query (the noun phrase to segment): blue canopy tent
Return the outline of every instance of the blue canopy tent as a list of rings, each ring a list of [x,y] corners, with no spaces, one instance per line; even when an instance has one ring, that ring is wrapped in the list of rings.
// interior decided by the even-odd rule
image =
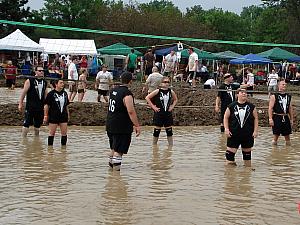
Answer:
[[[230,64],[268,64],[273,62],[270,59],[264,58],[255,54],[248,54],[239,58],[230,60]]]
[[[176,46],[174,46],[167,48],[159,49],[155,51],[155,53],[156,55],[165,56],[167,55],[173,50],[177,52],[178,50],[177,44]]]
[[[293,57],[288,59],[289,62],[300,62],[300,56],[296,56],[298,57]]]

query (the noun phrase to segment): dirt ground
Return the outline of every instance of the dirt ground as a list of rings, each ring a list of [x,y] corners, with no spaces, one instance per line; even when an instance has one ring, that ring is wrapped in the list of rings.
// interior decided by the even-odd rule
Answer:
[[[179,100],[177,106],[173,112],[175,126],[207,126],[218,125],[218,114],[214,112],[214,107],[217,90],[204,90],[200,87],[193,91],[187,84],[180,84],[178,83],[174,85],[174,90],[177,94]],[[105,125],[107,109],[107,105],[103,103],[73,102],[75,103],[70,104],[70,112],[71,116],[69,124],[74,125],[92,126]],[[137,102],[136,107],[137,112],[141,125],[152,125],[152,120],[153,112],[144,102],[138,100],[143,100],[145,96],[142,92],[142,84],[138,82],[134,82],[131,88]],[[17,108],[17,104],[0,104],[0,113],[1,119],[0,125],[10,125],[21,126],[23,121],[24,115],[18,112]],[[259,113],[259,126],[268,126],[268,116],[267,112],[268,102],[264,100],[256,99],[249,96],[249,101],[253,103],[257,108]],[[294,131],[300,131],[300,122],[299,107],[296,107]],[[18,79],[17,87],[21,87],[24,83]],[[4,81],[0,79],[0,86],[4,86]],[[266,90],[265,87],[260,87],[256,90]],[[294,90],[299,90],[299,87]]]

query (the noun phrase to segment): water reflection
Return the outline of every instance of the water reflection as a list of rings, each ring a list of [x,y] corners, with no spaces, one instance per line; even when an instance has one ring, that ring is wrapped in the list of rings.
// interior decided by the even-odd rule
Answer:
[[[104,219],[104,224],[111,224],[115,225],[132,224],[131,220],[133,212],[133,206],[128,195],[128,183],[124,177],[122,176],[120,171],[114,171],[110,170],[107,175],[107,182],[104,187],[104,191],[101,196],[102,196],[103,200],[101,201],[100,210],[99,210],[102,215]]]

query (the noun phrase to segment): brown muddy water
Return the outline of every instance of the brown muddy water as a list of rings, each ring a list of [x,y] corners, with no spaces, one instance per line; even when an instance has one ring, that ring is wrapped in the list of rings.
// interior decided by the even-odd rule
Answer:
[[[226,138],[220,134],[218,127],[174,127],[174,147],[168,149],[165,132],[161,133],[158,149],[151,146],[152,128],[144,127],[140,137],[134,137],[128,155],[124,157],[121,173],[108,169],[106,153],[108,149],[108,141],[103,127],[70,127],[68,145],[64,150],[60,146],[60,138],[58,133],[52,150],[46,146],[47,128],[43,126],[40,137],[35,138],[31,132],[27,138],[21,138],[20,127],[0,127],[0,224],[70,224],[74,225],[119,224],[136,224],[140,225],[157,224],[161,225],[170,224],[182,225],[189,224],[300,224],[300,216],[298,209],[300,186],[300,134],[296,133],[292,135],[292,147],[286,147],[281,138],[278,147],[271,147],[271,131],[267,128],[260,128],[260,135],[256,140],[253,156],[253,168],[244,168],[240,150],[237,155],[237,167],[228,167],[224,165],[224,157]]]

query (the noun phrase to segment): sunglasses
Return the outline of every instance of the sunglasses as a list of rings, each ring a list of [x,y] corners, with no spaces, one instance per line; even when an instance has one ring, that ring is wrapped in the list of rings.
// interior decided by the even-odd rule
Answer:
[[[164,81],[161,83],[170,83],[170,81]]]
[[[44,70],[36,70],[39,72],[44,72]]]

